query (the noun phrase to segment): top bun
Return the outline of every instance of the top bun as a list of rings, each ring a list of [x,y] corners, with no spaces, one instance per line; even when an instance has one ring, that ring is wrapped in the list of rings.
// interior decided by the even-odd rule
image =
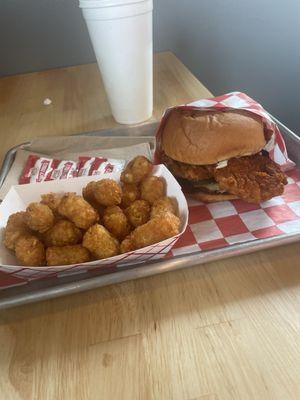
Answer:
[[[205,165],[212,164],[235,157],[245,156],[255,154],[262,150],[266,143],[263,124],[260,118],[246,111],[212,111],[180,110],[172,110],[167,120],[162,135],[162,148],[166,155],[173,159],[184,163],[196,165]]]

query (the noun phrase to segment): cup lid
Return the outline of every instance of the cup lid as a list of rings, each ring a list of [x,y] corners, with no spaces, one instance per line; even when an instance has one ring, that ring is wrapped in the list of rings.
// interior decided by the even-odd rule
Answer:
[[[93,7],[96,6],[101,8],[118,6],[127,5],[150,1],[148,0],[79,0],[80,5],[84,5],[83,6],[88,8],[89,6]]]

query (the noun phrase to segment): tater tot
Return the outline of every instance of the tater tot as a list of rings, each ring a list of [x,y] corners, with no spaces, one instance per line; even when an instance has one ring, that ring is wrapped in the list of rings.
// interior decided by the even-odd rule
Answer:
[[[80,244],[63,246],[57,247],[59,246],[48,247],[46,251],[46,255],[47,265],[50,266],[76,264],[82,263],[90,261],[90,256],[89,251]]]
[[[140,198],[140,192],[138,186],[135,184],[126,184],[126,183],[122,185],[122,197],[121,206],[126,208],[127,207],[136,200]]]
[[[55,213],[57,210],[63,195],[51,192],[50,193],[44,194],[41,195],[41,203],[46,205]]]
[[[43,233],[49,229],[53,226],[55,220],[54,215],[51,209],[47,205],[34,202],[36,203],[30,203],[26,210],[26,214],[25,216],[26,222],[29,228],[33,230],[38,232]]]
[[[139,183],[150,174],[153,168],[153,165],[146,157],[142,156],[137,156],[132,160],[128,163],[124,171],[122,172],[120,180],[124,183],[134,184],[138,184]]]
[[[54,224],[54,226],[44,233],[43,240],[47,247],[54,246],[61,246],[72,245],[76,244],[80,242],[82,238],[82,233],[80,229],[72,222],[67,220],[60,220]]]
[[[95,182],[94,189],[94,196],[96,201],[101,205],[106,206],[110,206],[119,205],[121,202],[122,195],[122,191],[120,185],[115,181],[111,179],[102,179],[102,180]]]
[[[112,235],[121,240],[122,239],[126,236],[128,235],[131,230],[131,227],[126,216],[121,208],[117,206],[113,206],[106,208],[106,209],[103,216],[103,225],[109,230]]]
[[[94,190],[96,182],[94,181],[90,181],[82,190],[82,195],[85,200],[89,202],[93,202],[95,201],[94,194]]]
[[[15,253],[17,258],[21,265],[26,266],[41,266],[45,265],[45,249],[43,244],[36,236],[29,236],[20,237],[15,246]]]
[[[42,194],[40,203],[47,205],[52,211],[55,218],[55,221],[57,221],[63,218],[58,212],[57,210],[61,200],[63,196],[64,195],[60,194],[49,192],[51,193],[46,194]]]
[[[108,258],[118,254],[119,252],[119,243],[117,239],[113,237],[107,229],[103,226],[99,224],[96,224],[91,227],[88,230],[84,235],[82,245],[90,251],[92,255],[98,259]]]
[[[125,253],[132,251],[135,249],[134,246],[131,235],[130,233],[121,243],[120,246],[120,251],[122,254]]]
[[[178,234],[180,226],[180,219],[172,213],[166,213],[165,215],[161,215],[152,219],[150,219],[147,223],[136,228],[130,235],[135,249],[137,249],[148,246],[153,244],[164,240]]]
[[[4,231],[4,245],[9,249],[14,251],[17,240],[22,236],[25,236],[31,233],[33,233],[32,232],[27,225],[26,222],[25,218],[26,212],[18,212],[9,216],[6,227]]]
[[[150,176],[141,182],[141,199],[147,200],[150,204],[152,204],[159,199],[165,196],[166,189],[165,186],[165,181],[160,177],[154,176]]]
[[[145,224],[149,219],[150,217],[151,206],[150,205],[147,201],[143,200],[137,200],[130,205],[130,206],[125,209],[125,213],[130,223],[135,227]]]
[[[83,198],[95,208],[99,205],[98,204],[95,199],[94,194],[94,190],[96,182],[94,181],[90,182],[82,189],[82,194]]]
[[[59,205],[58,210],[59,213],[74,223],[77,227],[85,230],[94,224],[99,220],[99,216],[96,210],[86,201],[82,197],[72,193],[64,195]]]
[[[150,219],[156,217],[160,215],[164,215],[166,212],[170,212],[174,214],[175,216],[177,213],[177,205],[175,199],[171,199],[170,197],[164,197],[160,199],[159,199],[153,203],[151,211]]]

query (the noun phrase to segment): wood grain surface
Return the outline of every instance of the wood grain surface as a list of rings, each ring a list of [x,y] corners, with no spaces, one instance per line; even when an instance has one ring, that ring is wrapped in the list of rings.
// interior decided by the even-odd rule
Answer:
[[[0,400],[87,400],[300,400],[300,245],[295,244],[261,252],[107,287],[53,300],[2,311],[0,317]],[[99,77],[85,77],[86,71],[95,70],[95,65],[37,73],[37,81],[31,75],[7,78],[0,85],[8,90],[6,96],[1,90],[1,137],[7,146],[24,139],[26,134],[60,134],[111,126],[110,112],[99,114],[98,106],[104,97],[95,91]],[[172,54],[164,53],[156,57],[156,95],[155,116],[159,116],[164,106],[193,100],[208,93]],[[52,112],[47,109],[34,112],[36,98],[50,97],[51,90],[61,94],[60,109]],[[14,121],[20,132],[13,138],[4,139],[3,126],[9,127]],[[89,92],[80,81],[88,82],[93,99],[85,99]],[[31,94],[21,92],[30,86],[26,79],[32,82]],[[63,90],[57,87],[69,88],[64,102]],[[61,76],[59,83],[52,76]],[[49,87],[46,95],[41,88]],[[16,131],[11,127],[10,134]]]
[[[112,117],[97,64],[84,65],[13,76],[5,77],[0,79],[0,164],[8,148],[27,141],[34,137],[66,135],[97,130],[119,126]],[[157,54],[154,60],[154,108],[153,117],[149,122],[159,120],[167,107],[211,96],[211,94],[171,52]],[[47,106],[43,104],[45,98],[51,99],[52,104]]]

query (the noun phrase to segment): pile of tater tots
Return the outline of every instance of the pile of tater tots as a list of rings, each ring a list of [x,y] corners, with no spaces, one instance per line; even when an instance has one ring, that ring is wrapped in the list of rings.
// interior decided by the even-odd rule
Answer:
[[[166,184],[163,178],[151,175],[154,166],[145,156],[138,156],[129,162],[121,175],[120,183],[110,179],[104,179],[90,182],[82,191],[82,196],[72,193],[50,193],[41,195],[41,201],[29,204],[26,210],[10,215],[4,234],[4,244],[10,250],[14,251],[20,265],[27,266],[50,266],[82,263],[106,258],[145,247],[161,241],[178,234],[180,229],[176,199],[166,197]]]

